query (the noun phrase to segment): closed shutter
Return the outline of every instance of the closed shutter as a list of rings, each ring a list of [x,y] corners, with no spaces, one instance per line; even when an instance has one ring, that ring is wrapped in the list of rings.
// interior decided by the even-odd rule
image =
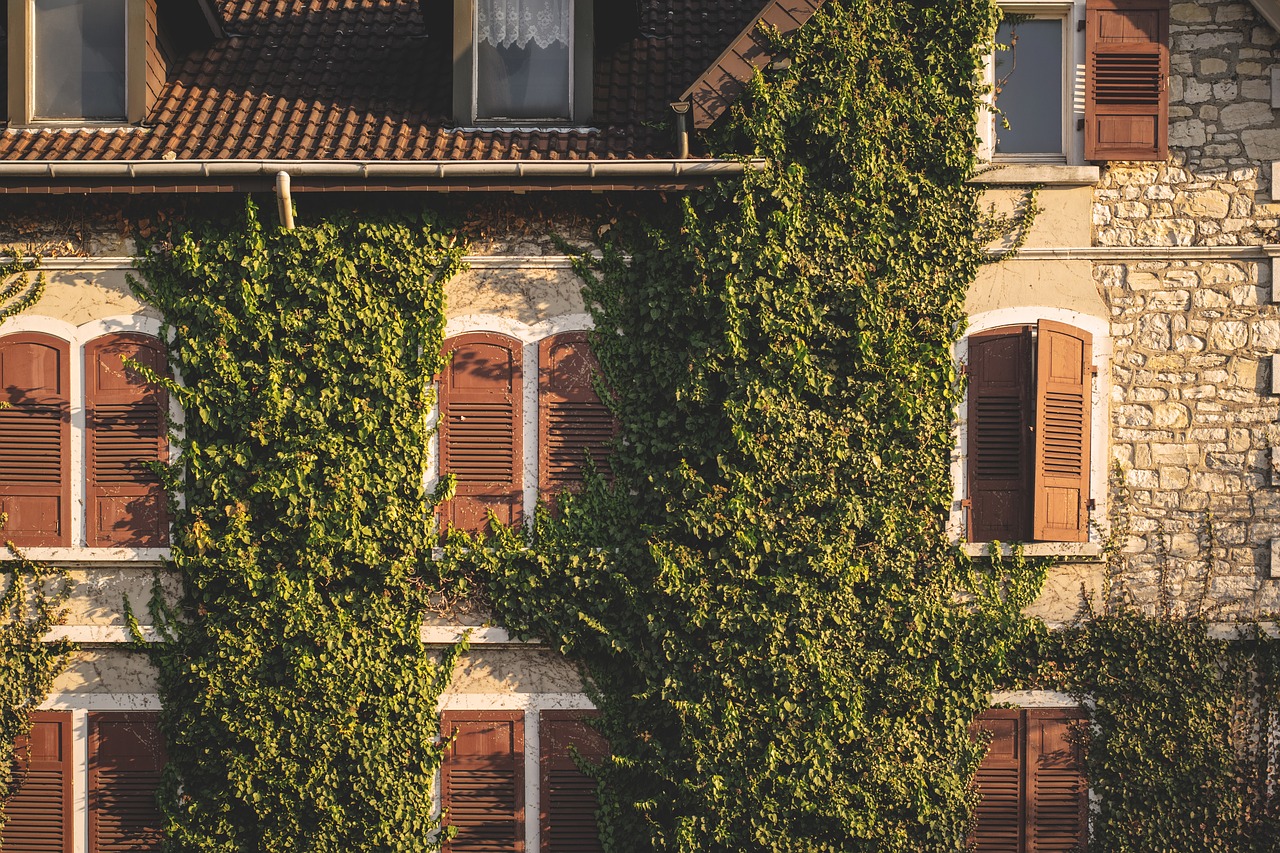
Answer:
[[[973,724],[973,731],[991,735],[988,751],[974,779],[980,797],[970,846],[974,853],[1074,853],[1084,848],[1087,836],[1088,796],[1080,747],[1072,742],[1071,729],[1086,718],[1076,709],[991,709],[980,716]]]
[[[968,409],[969,540],[976,542],[1026,540],[1030,534],[1031,412],[1031,344],[1029,328],[1004,328],[973,335],[969,338]]]
[[[0,511],[8,516],[0,532],[0,542],[10,541],[19,546],[70,546],[70,491],[69,345],[65,341],[43,334],[15,334],[0,338],[0,399],[9,405],[0,409]]]
[[[1169,0],[1088,0],[1086,28],[1087,73],[1086,84],[1086,159],[1163,161],[1168,153]]]
[[[586,332],[569,332],[545,339],[540,343],[539,410],[539,489],[546,498],[566,490],[575,490],[583,482],[585,459],[589,454],[601,475],[609,476],[609,445],[616,432],[615,420],[595,389],[595,378],[599,371],[598,363],[590,348]]]
[[[442,801],[445,824],[457,828],[457,835],[445,844],[445,853],[524,853],[524,751],[523,712],[447,712],[442,715],[442,734],[453,739],[442,767]]]
[[[1074,710],[1026,710],[1028,741],[1026,760],[1027,766],[1028,853],[1073,853],[1083,848],[1087,830],[1087,792],[1079,746],[1071,742],[1071,729],[1084,717]]]
[[[32,727],[30,736],[16,739],[14,775],[17,790],[4,804],[6,821],[0,836],[0,850],[4,853],[72,853],[71,716],[69,712],[32,712],[31,717]]]
[[[160,849],[164,820],[158,804],[156,794],[166,757],[155,713],[132,712],[128,713],[89,713],[90,740],[89,749],[89,853],[141,853]]]
[[[1088,333],[1059,323],[1040,321],[1037,348],[1037,377],[1034,530],[1035,540],[1084,542],[1088,540],[1088,518],[1092,365],[1091,337]]]
[[[94,339],[85,347],[87,500],[88,540],[91,547],[131,546],[138,547],[160,547],[168,544],[167,498],[162,483],[148,463],[167,460],[167,393],[123,364],[126,357],[163,375],[167,366],[162,343],[153,337],[135,334],[115,334]]]
[[[573,747],[587,761],[598,762],[609,754],[608,742],[585,721],[589,712],[573,711],[542,711],[539,724],[541,787],[541,853],[594,853],[601,850],[596,814],[598,809],[596,780],[582,773],[573,758]]]
[[[521,343],[498,334],[481,333],[458,336],[445,342],[446,365],[442,379],[440,397],[441,471],[455,475],[457,485],[456,496],[442,508],[444,523],[455,528],[475,532],[487,530],[487,511],[492,510],[500,522],[513,525],[520,521],[523,502],[522,409]]]
[[[990,735],[988,751],[975,777],[979,800],[971,843],[975,853],[1021,853],[1024,822],[1022,787],[1022,768],[1024,736],[1022,729],[1022,712],[1015,709],[992,709],[981,715],[972,728]]]

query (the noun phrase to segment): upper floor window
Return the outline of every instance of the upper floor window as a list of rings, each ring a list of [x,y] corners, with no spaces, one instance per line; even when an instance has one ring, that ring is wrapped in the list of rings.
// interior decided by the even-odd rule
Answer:
[[[454,0],[455,57],[454,78],[455,119],[461,124],[536,125],[583,123],[590,119],[594,17],[592,0]]]
[[[167,495],[150,463],[167,460],[167,393],[147,382],[125,359],[162,373],[166,367],[163,344],[152,336],[128,333],[103,335],[85,344],[82,367],[71,362],[77,356],[66,341],[43,333],[19,333],[0,337],[0,400],[8,404],[0,410],[0,509],[7,517],[0,538],[22,547],[162,547],[168,544]],[[83,483],[83,502],[72,501]]]
[[[567,120],[571,114],[573,0],[477,0],[475,20],[475,42],[476,118],[486,120]]]
[[[1000,4],[1004,17],[999,25],[988,75],[995,109],[980,129],[986,156],[997,162],[1081,164],[1086,161],[1117,160],[1163,160],[1167,155],[1168,123],[1168,0],[1025,0]]]
[[[58,119],[124,121],[126,116],[126,0],[33,0],[33,119],[54,121]]]

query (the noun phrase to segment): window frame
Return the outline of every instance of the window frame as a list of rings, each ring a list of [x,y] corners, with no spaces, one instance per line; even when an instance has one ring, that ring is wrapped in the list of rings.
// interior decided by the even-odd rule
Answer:
[[[1062,144],[1060,152],[1024,153],[997,153],[995,149],[996,127],[1001,118],[995,110],[995,51],[987,57],[983,79],[988,88],[985,112],[979,123],[979,159],[995,164],[1064,165],[1084,165],[1084,159],[1085,37],[1080,28],[1085,20],[1085,0],[1021,0],[1021,2],[999,3],[1001,11],[1009,14],[1026,15],[1039,19],[1058,19],[1063,21],[1062,116]]]
[[[594,0],[571,0],[570,41],[569,116],[563,117],[513,119],[486,119],[478,116],[478,61],[476,47],[477,26],[473,0],[453,0],[453,96],[454,120],[459,129],[499,130],[506,129],[555,129],[584,128],[591,122],[593,105],[594,27]]]
[[[88,446],[86,399],[85,355],[88,344],[109,334],[142,335],[158,340],[163,348],[167,348],[160,319],[143,315],[120,315],[97,319],[78,326],[54,318],[31,314],[21,314],[0,323],[0,336],[35,333],[65,341],[69,348],[70,449],[68,454],[70,514],[69,532],[64,545],[28,546],[22,550],[31,559],[54,561],[66,560],[91,562],[134,561],[158,562],[168,557],[171,546],[91,546],[88,539],[87,498],[89,493]],[[171,393],[168,397],[167,419],[170,430],[181,429],[183,414],[179,401]],[[180,447],[175,441],[167,441],[168,461],[171,465],[180,459]],[[0,547],[0,561],[13,559],[6,549]],[[179,507],[183,502],[182,494],[172,497]],[[170,366],[175,381],[181,383],[181,376]]]
[[[1091,365],[1093,369],[1090,440],[1091,450],[1088,466],[1089,496],[1094,503],[1089,515],[1088,539],[1084,542],[1029,541],[1023,545],[1024,554],[1092,559],[1102,555],[1102,538],[1096,524],[1107,520],[1109,491],[1111,363],[1113,347],[1108,320],[1103,318],[1066,309],[1043,306],[1025,306],[992,310],[971,316],[964,337],[957,341],[953,350],[958,370],[966,370],[969,359],[970,336],[1004,327],[1032,325],[1047,320],[1071,326],[1092,336]],[[951,462],[953,497],[947,524],[947,533],[950,540],[971,556],[986,556],[992,543],[968,540],[969,454],[969,397],[967,389],[955,408],[955,439]]]

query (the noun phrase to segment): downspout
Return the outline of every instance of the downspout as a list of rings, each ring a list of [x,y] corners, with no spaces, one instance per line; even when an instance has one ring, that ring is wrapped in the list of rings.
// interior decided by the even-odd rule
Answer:
[[[282,170],[277,172],[275,184],[279,219],[282,227],[288,230],[293,230],[295,226],[292,200],[291,195],[291,177],[287,171]]]
[[[670,102],[671,108],[676,116],[676,160],[688,160],[690,151],[690,136],[688,126],[688,116],[691,105],[686,101]]]

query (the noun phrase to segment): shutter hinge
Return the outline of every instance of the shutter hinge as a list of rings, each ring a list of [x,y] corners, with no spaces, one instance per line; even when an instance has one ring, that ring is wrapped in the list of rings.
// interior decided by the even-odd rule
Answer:
[[[1087,500],[1086,506],[1088,510],[1092,511],[1096,510],[1096,500],[1091,498]]]
[[[1098,369],[1097,365],[1090,365],[1089,369],[1091,376],[1096,377],[1098,376]]]
[[[960,502],[960,506],[967,509],[972,507],[972,500],[969,498],[965,498]]]

